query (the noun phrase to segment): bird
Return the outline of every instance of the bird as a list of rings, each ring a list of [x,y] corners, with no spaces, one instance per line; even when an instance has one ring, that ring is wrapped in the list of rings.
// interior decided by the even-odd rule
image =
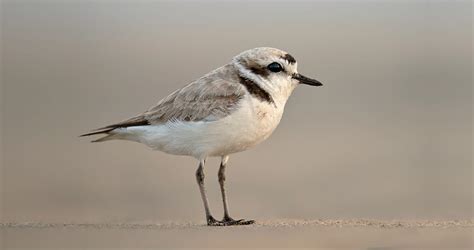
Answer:
[[[206,221],[208,226],[251,225],[256,220],[234,219],[230,216],[225,185],[226,178],[225,173],[230,155],[249,149],[267,139],[280,123],[287,100],[298,85],[322,86],[321,82],[298,73],[296,59],[284,50],[268,47],[256,47],[242,52],[234,57],[226,64],[210,72],[175,91],[144,112],[126,120],[93,130],[80,136],[104,135],[91,142],[103,142],[113,140],[126,140],[144,144],[152,149],[175,155],[192,156],[199,162],[195,174],[204,207]],[[204,171],[206,159],[212,157],[221,157],[218,176],[224,211],[223,220],[217,220],[212,216],[204,183],[205,176]]]

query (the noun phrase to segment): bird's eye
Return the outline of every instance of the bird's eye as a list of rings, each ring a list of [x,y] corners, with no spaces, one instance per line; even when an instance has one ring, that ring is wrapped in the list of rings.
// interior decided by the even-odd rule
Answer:
[[[272,72],[279,72],[283,70],[282,66],[278,63],[277,62],[273,62],[266,67]]]

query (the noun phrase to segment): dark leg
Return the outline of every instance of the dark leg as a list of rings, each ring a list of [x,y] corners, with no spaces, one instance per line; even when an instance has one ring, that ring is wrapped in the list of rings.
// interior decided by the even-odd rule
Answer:
[[[225,170],[228,159],[228,156],[226,156],[222,158],[222,159],[218,174],[218,178],[220,186],[222,196],[224,211],[224,221],[228,220],[232,220],[230,216],[229,215],[227,200],[225,188],[225,181],[226,179],[225,174]]]
[[[206,220],[208,225],[215,225],[220,223],[220,222],[213,218],[211,214],[210,210],[206,193],[206,190],[204,184],[204,177],[205,177],[203,169],[205,163],[205,159],[201,160],[198,168],[196,172],[196,179],[199,186],[200,191],[201,195],[204,205],[206,216]]]
[[[225,170],[227,162],[229,157],[225,155],[222,159],[218,174],[218,177],[222,196],[224,211],[224,217],[222,221],[221,220],[222,225],[247,225],[252,224],[256,221],[252,220],[235,220],[230,217],[228,209],[227,196],[226,198],[225,183],[226,178],[225,175]]]

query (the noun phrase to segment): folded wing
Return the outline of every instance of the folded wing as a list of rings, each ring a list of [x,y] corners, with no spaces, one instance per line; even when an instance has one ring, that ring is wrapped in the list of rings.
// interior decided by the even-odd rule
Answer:
[[[211,121],[218,120],[229,115],[237,109],[240,101],[245,94],[244,88],[232,74],[224,66],[174,92],[143,113],[124,121],[100,128],[90,133],[85,134],[80,136],[86,136],[111,132],[115,129],[136,126],[140,126],[155,125],[165,123],[169,121]]]

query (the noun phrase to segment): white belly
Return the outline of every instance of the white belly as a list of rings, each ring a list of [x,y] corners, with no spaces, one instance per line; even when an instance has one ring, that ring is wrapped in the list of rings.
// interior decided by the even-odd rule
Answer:
[[[243,151],[261,142],[270,136],[279,123],[282,116],[284,105],[277,108],[272,104],[256,102],[249,99],[242,102],[241,108],[225,118],[215,121],[184,122],[180,121],[169,122],[161,125],[131,127],[117,131],[117,133],[121,134],[120,139],[136,141],[147,145],[154,149],[162,151],[171,154],[192,156],[198,158],[203,158],[209,156],[221,156]]]

